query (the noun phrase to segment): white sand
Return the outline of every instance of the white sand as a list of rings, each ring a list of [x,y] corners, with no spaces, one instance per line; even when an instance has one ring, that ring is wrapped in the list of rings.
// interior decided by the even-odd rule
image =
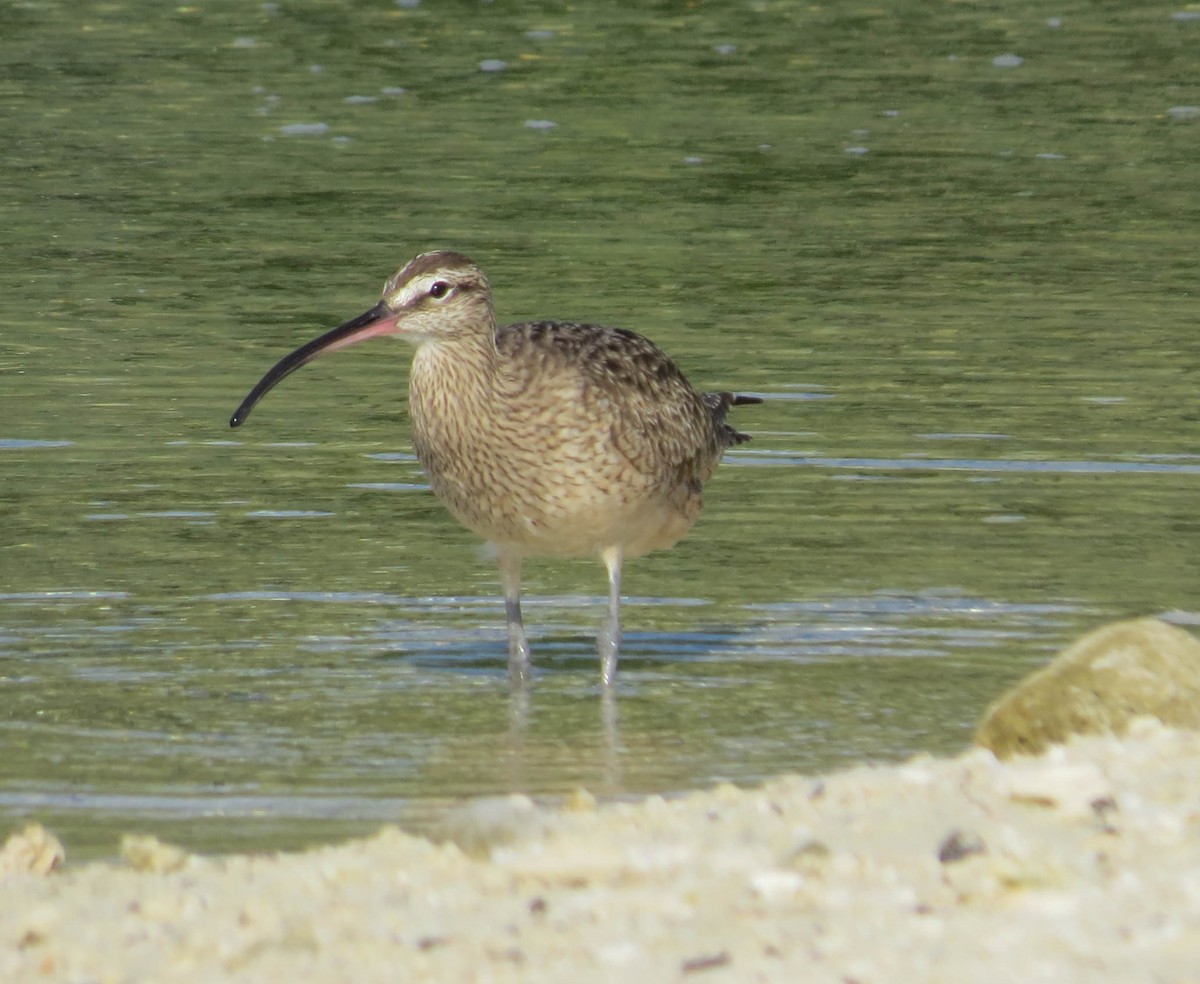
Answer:
[[[475,804],[458,816],[456,836],[472,853],[387,829],[366,840],[300,854],[203,859],[141,841],[126,853],[140,867],[94,864],[47,874],[10,873],[0,884],[0,981],[126,982],[157,981],[353,982],[396,981],[666,981],[941,982],[1200,981],[1200,734],[1173,731],[1141,719],[1128,739],[1080,739],[1041,758],[1002,764],[980,749],[949,761],[921,758],[896,767],[862,768],[822,778],[786,777],[747,792],[725,787],[677,800],[591,808],[586,795],[561,814],[542,811],[521,799]],[[19,868],[38,853],[21,855],[15,842],[7,857]],[[966,856],[939,861],[941,849]]]

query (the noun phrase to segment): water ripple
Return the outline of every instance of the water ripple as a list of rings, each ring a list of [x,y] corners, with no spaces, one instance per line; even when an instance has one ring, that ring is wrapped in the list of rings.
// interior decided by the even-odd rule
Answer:
[[[757,451],[728,451],[731,462],[744,466],[759,467],[795,466],[811,468],[887,471],[964,471],[1065,474],[1200,474],[1200,464],[1178,464],[1157,460],[1128,461],[949,458],[907,458],[830,457],[787,451]]]
[[[71,446],[75,443],[69,440],[41,440],[6,438],[0,438],[0,450],[16,450],[46,448],[57,448]]]

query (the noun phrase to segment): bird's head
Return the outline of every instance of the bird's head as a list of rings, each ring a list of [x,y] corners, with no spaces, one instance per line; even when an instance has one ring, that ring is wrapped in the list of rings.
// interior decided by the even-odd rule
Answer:
[[[494,329],[494,321],[489,284],[482,271],[468,258],[454,251],[439,250],[418,255],[386,282],[380,302],[369,310],[293,351],[273,366],[248,394],[230,420],[231,428],[243,423],[256,403],[281,380],[320,355],[379,335],[394,334],[407,338],[417,345],[489,333]]]
[[[483,272],[467,257],[453,251],[435,251],[418,255],[388,280],[383,289],[381,304],[395,321],[394,331],[417,343],[479,333],[483,328],[492,329],[493,321],[490,286]]]

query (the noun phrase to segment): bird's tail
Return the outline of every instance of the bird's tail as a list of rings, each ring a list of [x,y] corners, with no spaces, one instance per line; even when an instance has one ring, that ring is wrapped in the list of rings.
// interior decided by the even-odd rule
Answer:
[[[703,394],[704,401],[713,413],[714,419],[726,440],[728,445],[733,445],[743,443],[751,439],[749,435],[739,432],[726,423],[726,418],[729,408],[733,406],[760,404],[764,402],[760,397],[736,394],[729,392],[715,392]]]

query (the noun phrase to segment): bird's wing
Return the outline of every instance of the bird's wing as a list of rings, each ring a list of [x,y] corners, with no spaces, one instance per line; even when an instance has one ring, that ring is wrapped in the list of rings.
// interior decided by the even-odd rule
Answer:
[[[497,333],[497,344],[509,365],[537,365],[543,373],[576,376],[583,408],[588,416],[608,423],[612,443],[639,473],[697,486],[708,478],[723,448],[711,409],[670,358],[646,338],[624,329],[564,322],[538,322],[508,326]]]

